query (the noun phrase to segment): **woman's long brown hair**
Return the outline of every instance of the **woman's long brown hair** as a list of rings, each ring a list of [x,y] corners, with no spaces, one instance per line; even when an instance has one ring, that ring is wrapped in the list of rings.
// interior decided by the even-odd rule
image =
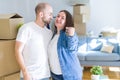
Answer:
[[[74,24],[72,15],[66,10],[62,10],[59,12],[64,12],[66,16],[66,21],[63,31],[65,31],[66,27],[74,27]],[[55,25],[54,36],[57,32],[57,29]]]
[[[63,30],[65,31],[66,27],[74,27],[74,24],[72,15],[66,10],[62,10],[59,12],[64,12],[66,16],[66,22]]]

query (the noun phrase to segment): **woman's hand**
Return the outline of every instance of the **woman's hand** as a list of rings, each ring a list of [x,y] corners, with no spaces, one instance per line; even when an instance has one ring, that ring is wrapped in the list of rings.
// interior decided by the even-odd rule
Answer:
[[[66,27],[66,34],[69,36],[73,36],[75,32],[75,28],[73,27]]]

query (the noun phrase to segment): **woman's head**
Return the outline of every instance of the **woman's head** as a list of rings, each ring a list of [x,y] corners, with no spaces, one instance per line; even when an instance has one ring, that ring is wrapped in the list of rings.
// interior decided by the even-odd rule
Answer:
[[[55,27],[59,28],[61,30],[65,30],[66,27],[74,27],[73,19],[71,14],[66,10],[61,10],[58,14],[55,20]]]

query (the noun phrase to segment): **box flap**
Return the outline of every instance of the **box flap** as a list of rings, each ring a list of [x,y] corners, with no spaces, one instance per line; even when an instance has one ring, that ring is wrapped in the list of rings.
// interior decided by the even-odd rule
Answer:
[[[4,19],[17,18],[23,18],[21,16],[15,13],[10,13],[12,14],[0,14],[0,18],[3,19],[4,17]]]

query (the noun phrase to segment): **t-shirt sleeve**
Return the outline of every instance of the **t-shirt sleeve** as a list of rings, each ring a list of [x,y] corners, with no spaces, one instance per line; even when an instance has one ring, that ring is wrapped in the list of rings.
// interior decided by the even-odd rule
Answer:
[[[19,30],[16,38],[16,41],[19,41],[23,43],[26,43],[27,39],[28,41],[30,31],[29,31],[27,27],[23,25]]]

